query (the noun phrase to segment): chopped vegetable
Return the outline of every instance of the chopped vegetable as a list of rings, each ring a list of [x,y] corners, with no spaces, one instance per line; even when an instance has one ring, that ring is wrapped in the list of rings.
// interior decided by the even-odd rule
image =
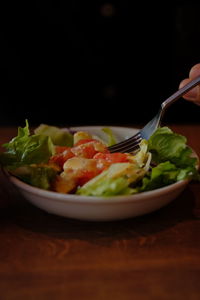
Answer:
[[[26,121],[26,125],[24,128],[18,127],[18,135],[14,138],[8,143],[3,145],[7,151],[3,153],[1,153],[0,158],[0,162],[5,166],[9,167],[13,169],[20,166],[34,164],[44,163],[48,162],[49,158],[54,154],[54,147],[51,139],[49,136],[36,134],[37,135],[30,135],[28,121]]]
[[[51,126],[46,124],[42,124],[34,130],[35,134],[44,135],[50,137],[54,145],[65,146],[72,146],[73,144],[73,135],[66,129],[61,129],[55,126]]]
[[[73,134],[66,129],[61,129],[57,127],[44,124],[35,129],[34,134],[30,134],[28,121],[27,120],[24,128],[19,127],[17,136],[12,139],[9,143],[3,145],[6,151],[0,154],[0,163],[11,173],[31,185],[61,193],[71,193],[88,196],[103,196],[107,197],[111,196],[133,194],[151,190],[168,185],[183,179],[187,179],[200,180],[200,176],[197,167],[197,158],[192,156],[192,150],[187,146],[185,137],[173,132],[167,127],[158,128],[148,141],[144,140],[141,141],[139,150],[136,154],[126,153],[110,153],[107,146],[114,144],[116,140],[111,129],[106,127],[102,129],[107,136],[107,141],[103,141],[102,139],[87,132],[79,131]]]

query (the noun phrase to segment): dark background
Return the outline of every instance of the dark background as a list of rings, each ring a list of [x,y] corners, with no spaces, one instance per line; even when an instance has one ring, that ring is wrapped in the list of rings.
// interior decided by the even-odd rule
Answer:
[[[141,2],[136,7],[134,1],[54,1],[43,1],[9,2],[0,8],[0,17],[2,22],[0,31],[1,49],[1,85],[0,94],[1,100],[0,125],[23,125],[26,117],[32,125],[43,123],[62,125],[77,125],[108,124],[119,125],[142,124],[149,120],[156,112],[160,103],[177,89],[181,80],[187,77],[190,69],[194,64],[200,62],[200,3],[193,1],[179,1],[148,4]],[[181,99],[170,108],[165,116],[167,123],[190,122],[200,122],[200,107]]]

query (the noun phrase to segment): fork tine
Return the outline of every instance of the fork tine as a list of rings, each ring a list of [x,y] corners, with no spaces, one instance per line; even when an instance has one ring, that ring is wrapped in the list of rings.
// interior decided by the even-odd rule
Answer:
[[[139,142],[138,142],[133,145],[128,146],[123,148],[114,150],[111,149],[110,152],[113,153],[119,152],[124,153],[128,153],[133,152],[139,148]]]
[[[127,140],[125,140],[125,141],[115,145],[108,148],[110,151],[117,152],[124,152],[124,150],[130,148],[130,147],[135,145],[139,143],[141,139],[141,137],[139,134]]]
[[[140,132],[136,133],[133,137],[132,135],[131,137],[116,144],[109,147],[107,148],[110,150],[114,150],[118,149],[122,146],[123,148],[123,146],[131,144],[140,137]]]
[[[131,152],[135,150],[139,147],[139,144],[142,139],[143,138],[139,135],[135,138],[130,140],[130,138],[128,142],[129,143],[123,143],[119,144],[121,145],[117,144],[118,146],[113,149],[112,147],[108,148],[110,152]]]
[[[122,152],[126,153],[129,153],[134,152],[139,149],[139,143],[138,143],[134,145],[132,145],[127,149],[126,149]]]
[[[117,152],[128,153],[133,152],[139,148],[139,142],[142,140],[140,139],[139,141],[135,143],[123,148],[124,149],[119,149],[118,151],[114,151]]]

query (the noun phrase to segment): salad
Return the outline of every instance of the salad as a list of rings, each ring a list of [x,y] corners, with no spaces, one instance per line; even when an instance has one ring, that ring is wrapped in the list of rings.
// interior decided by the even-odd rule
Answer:
[[[197,167],[197,158],[192,156],[192,151],[187,145],[186,137],[173,132],[170,128],[166,127],[158,128],[148,141],[142,139],[139,149],[137,153],[109,153],[108,146],[115,144],[116,140],[110,128],[102,128],[107,139],[103,140],[99,137],[84,131],[71,132],[68,130],[49,125],[42,124],[31,133],[27,119],[25,128],[19,127],[17,136],[3,146],[6,150],[0,154],[0,163],[8,172],[25,182],[36,187],[61,193],[70,194],[75,194],[87,196],[103,196],[107,197],[117,195],[128,195],[156,189],[176,182],[185,179],[196,180],[200,180],[200,176]]]

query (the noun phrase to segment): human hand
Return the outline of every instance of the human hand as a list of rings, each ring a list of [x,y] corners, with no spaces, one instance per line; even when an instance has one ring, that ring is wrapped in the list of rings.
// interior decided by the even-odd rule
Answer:
[[[191,101],[197,104],[198,105],[200,105],[200,85],[198,85],[184,95],[183,98],[187,100]],[[189,73],[189,78],[185,79],[180,83],[179,88],[181,88],[187,84],[189,82],[196,77],[200,75],[200,63],[195,65],[191,68],[191,69]]]

